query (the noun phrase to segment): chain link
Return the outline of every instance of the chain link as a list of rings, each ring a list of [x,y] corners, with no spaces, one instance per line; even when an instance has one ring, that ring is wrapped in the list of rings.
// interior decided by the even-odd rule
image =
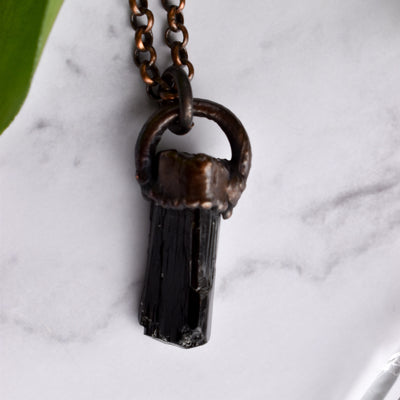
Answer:
[[[153,37],[152,30],[154,23],[154,18],[153,13],[148,9],[148,0],[129,0],[131,11],[131,25],[135,32],[135,45],[133,54],[133,58],[140,71],[141,76],[147,87],[147,91],[149,95],[157,100],[161,100],[165,101],[175,99],[177,95],[176,91],[169,80],[164,79],[156,65],[157,55],[155,48],[153,46]],[[186,48],[189,38],[188,32],[184,24],[184,18],[182,12],[185,6],[185,0],[180,0],[178,5],[171,4],[169,0],[161,0],[163,8],[167,11],[167,16],[168,26],[165,32],[165,41],[167,45],[171,50],[171,58],[174,66],[181,67],[186,67],[189,80],[193,79],[194,69],[192,64],[189,60]],[[181,41],[175,38],[180,35]]]

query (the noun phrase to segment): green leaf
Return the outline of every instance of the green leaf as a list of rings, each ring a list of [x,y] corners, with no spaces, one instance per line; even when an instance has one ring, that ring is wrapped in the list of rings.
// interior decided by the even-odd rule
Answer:
[[[7,128],[20,109],[27,95],[31,81],[42,51],[54,21],[62,4],[63,0],[0,0],[0,134]]]

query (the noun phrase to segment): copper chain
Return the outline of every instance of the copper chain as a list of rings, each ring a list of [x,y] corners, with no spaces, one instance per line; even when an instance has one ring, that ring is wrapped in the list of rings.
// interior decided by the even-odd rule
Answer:
[[[153,38],[152,29],[154,22],[154,18],[153,14],[148,8],[148,0],[129,0],[131,11],[131,25],[135,32],[135,46],[133,56],[135,64],[138,66],[141,76],[147,87],[147,91],[150,96],[158,100],[169,100],[176,97],[176,93],[170,83],[162,77],[156,64],[157,54],[153,46]],[[165,33],[165,42],[171,50],[171,56],[173,64],[178,67],[187,66],[189,80],[193,79],[194,70],[192,63],[188,59],[188,54],[186,48],[189,39],[188,32],[184,24],[184,18],[182,12],[185,6],[185,0],[179,0],[179,5],[171,5],[169,0],[161,0],[163,8],[167,11],[168,19],[168,27]],[[182,41],[174,40],[173,35],[179,33],[182,35]],[[140,22],[139,17],[146,18],[146,23]]]

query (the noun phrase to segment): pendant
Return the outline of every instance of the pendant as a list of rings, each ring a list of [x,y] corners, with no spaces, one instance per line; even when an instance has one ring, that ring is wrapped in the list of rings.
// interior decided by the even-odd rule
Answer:
[[[165,105],[145,123],[136,144],[136,160],[137,180],[141,186],[144,197],[151,201],[150,229],[147,266],[139,313],[139,323],[144,326],[144,334],[187,349],[207,343],[210,335],[212,302],[215,272],[216,250],[220,217],[229,218],[245,187],[251,163],[251,149],[246,131],[234,114],[224,107],[211,101],[191,98],[190,84],[183,70],[174,68],[165,72],[174,82],[178,92],[179,104]],[[228,138],[232,151],[232,160],[219,159],[203,154],[190,154],[173,150],[157,152],[156,147],[167,128],[178,134],[184,134],[191,128],[193,115],[210,119],[217,123]]]

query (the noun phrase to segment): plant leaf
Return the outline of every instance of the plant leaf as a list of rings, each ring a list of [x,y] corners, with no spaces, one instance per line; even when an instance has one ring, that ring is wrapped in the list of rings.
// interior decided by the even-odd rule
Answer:
[[[31,81],[42,51],[54,21],[62,4],[63,0],[1,0],[0,15],[0,134],[7,128],[20,109],[27,95]]]

